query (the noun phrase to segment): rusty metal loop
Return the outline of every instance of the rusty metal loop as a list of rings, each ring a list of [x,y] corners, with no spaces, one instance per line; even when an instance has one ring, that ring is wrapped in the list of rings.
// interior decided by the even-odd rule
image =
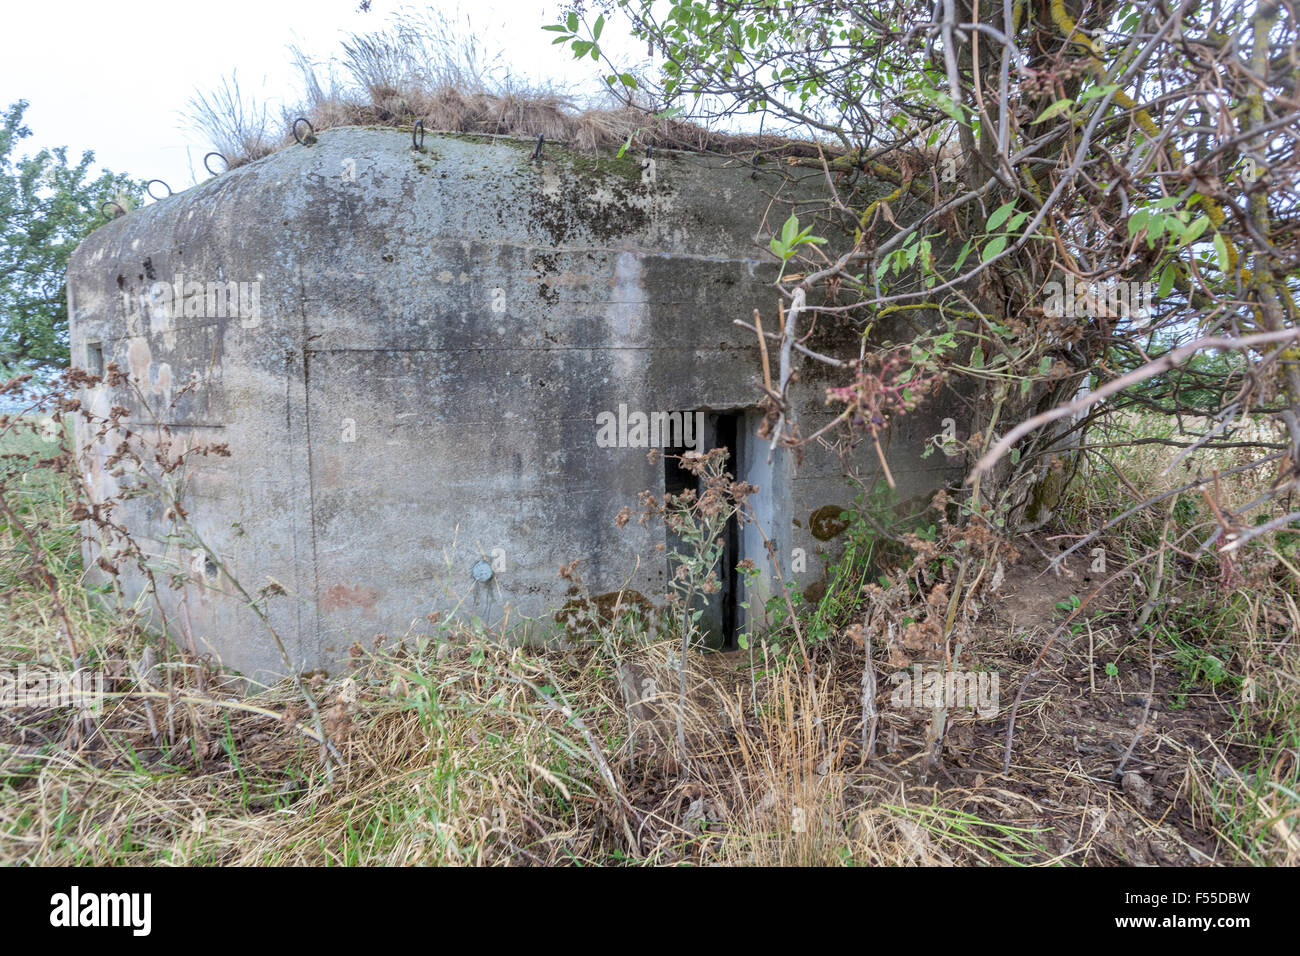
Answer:
[[[126,214],[126,210],[121,204],[114,200],[109,200],[102,203],[100,207],[101,214],[107,219],[113,219],[118,218]],[[112,206],[116,207],[118,211],[112,215],[104,211],[104,206]]]
[[[295,139],[300,145],[309,146],[316,142],[314,126],[304,117],[299,117],[293,121],[292,132]],[[298,129],[299,124],[306,124],[309,131],[305,140],[299,136]]]
[[[214,171],[210,168],[209,159],[214,156],[220,158],[227,168],[222,171],[228,171],[230,166],[229,162],[224,155],[215,151],[206,154],[203,159],[203,163],[207,171],[213,176],[217,176],[221,174]]]
[[[151,179],[145,183],[145,189],[149,196],[156,201],[162,198],[170,197],[173,193],[172,189],[166,182],[159,179]],[[154,195],[151,188],[154,183],[158,183],[164,186],[167,190],[167,197],[158,197]]]
[[[417,119],[414,124],[412,131],[412,149],[423,151],[425,130],[423,120]]]

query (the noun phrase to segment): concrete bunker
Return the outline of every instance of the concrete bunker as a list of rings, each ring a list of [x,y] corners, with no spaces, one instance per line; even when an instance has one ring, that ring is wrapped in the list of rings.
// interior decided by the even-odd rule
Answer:
[[[287,670],[277,648],[228,576],[253,595],[273,582],[282,592],[262,605],[296,669],[332,668],[355,641],[427,631],[427,613],[471,613],[492,625],[555,626],[574,597],[556,570],[575,557],[592,601],[621,592],[654,607],[666,589],[665,531],[613,520],[644,489],[660,495],[684,478],[648,451],[655,421],[659,447],[672,449],[673,413],[707,446],[728,445],[736,476],[761,488],[753,501],[773,554],[753,527],[735,529],[725,560],[752,559],[765,594],[775,589],[775,562],[796,582],[817,579],[835,549],[814,535],[812,516],[854,501],[839,455],[813,445],[800,465],[756,439],[759,360],[754,336],[731,321],[775,309],[778,264],[765,245],[801,194],[811,215],[817,189],[723,156],[661,152],[652,157],[578,154],[548,143],[538,164],[530,141],[430,133],[421,151],[398,129],[345,128],[323,132],[313,146],[294,146],[104,225],[78,248],[68,274],[73,361],[94,370],[115,362],[134,387],[99,385],[84,400],[101,414],[120,404],[136,431],[164,422],[178,441],[224,442],[231,455],[199,459],[185,474],[189,527],[221,561],[200,554],[148,494],[123,499],[115,514],[162,568],[188,572],[185,587],[159,589],[157,604],[181,621],[198,649],[259,680]],[[954,462],[920,452],[939,427],[937,414],[922,410],[890,435],[890,465],[903,495],[935,489],[959,472]],[[94,496],[113,497],[131,477],[111,466],[113,440],[83,431],[78,442]],[[805,362],[791,395],[808,433],[829,420],[822,367]],[[730,572],[710,625],[724,638],[745,625],[742,602],[759,609],[763,601]],[[146,577],[126,566],[116,584],[131,601],[147,588]],[[822,323],[809,347],[828,349],[853,330]],[[797,550],[808,556],[802,575],[788,568]],[[873,470],[874,453],[862,448],[863,470]],[[92,579],[97,546],[85,546]]]

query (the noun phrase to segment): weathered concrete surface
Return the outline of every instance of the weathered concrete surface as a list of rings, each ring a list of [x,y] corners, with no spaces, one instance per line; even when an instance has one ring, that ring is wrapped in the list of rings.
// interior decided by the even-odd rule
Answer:
[[[742,410],[756,406],[759,365],[755,340],[731,320],[775,312],[777,264],[765,245],[789,210],[771,200],[799,195],[798,186],[720,158],[660,153],[649,182],[637,157],[595,159],[548,145],[542,166],[528,163],[532,143],[430,135],[419,153],[399,129],[349,129],[324,132],[314,147],[293,147],[104,226],[80,246],[69,269],[73,361],[82,362],[92,342],[137,379],[152,411],[181,437],[229,443],[230,458],[202,458],[183,473],[192,527],[251,595],[273,581],[288,593],[266,599],[266,611],[297,669],[331,667],[354,641],[426,631],[430,611],[548,622],[572,597],[556,570],[573,558],[592,595],[628,588],[656,604],[667,587],[663,528],[615,527],[614,516],[643,490],[663,492],[664,465],[648,461],[645,447],[599,448],[595,418],[603,411]],[[283,674],[287,667],[266,631],[223,574],[192,559],[193,542],[170,525],[158,504],[144,497],[127,501],[115,515],[149,546],[160,569],[191,573],[192,583],[160,595],[165,609],[223,662],[258,679]],[[817,510],[854,501],[838,458],[813,447],[800,468],[741,437],[741,476],[763,487],[757,501],[781,561],[802,548],[809,560],[799,582],[815,581],[825,565],[809,521]],[[921,459],[921,447],[940,428],[934,412],[909,416],[891,440],[890,465],[904,495],[936,487],[955,472],[942,455]],[[793,394],[805,435],[827,421],[822,368],[804,361]],[[86,399],[98,410],[125,404],[137,430],[150,416],[129,390],[100,387]],[[113,495],[119,481],[102,467],[109,449],[82,436],[96,494]],[[160,289],[178,275],[203,284],[187,300]],[[742,553],[772,574],[759,538],[744,534]],[[845,331],[823,325],[810,346],[828,350]],[[224,300],[199,294],[211,283],[245,283]],[[470,569],[483,558],[497,566],[491,582],[475,583]],[[141,575],[123,574],[128,596],[141,592]]]

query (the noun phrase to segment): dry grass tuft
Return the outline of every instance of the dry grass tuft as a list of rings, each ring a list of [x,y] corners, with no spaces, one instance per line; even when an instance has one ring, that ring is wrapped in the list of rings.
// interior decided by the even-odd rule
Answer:
[[[501,53],[489,53],[468,22],[459,25],[438,10],[422,14],[396,14],[388,29],[353,35],[343,42],[340,60],[316,64],[299,49],[291,51],[303,82],[301,102],[283,112],[277,131],[265,106],[243,95],[233,75],[211,94],[197,94],[191,101],[190,119],[236,167],[294,143],[290,125],[299,116],[306,117],[317,131],[346,126],[409,126],[419,119],[429,131],[545,138],[583,151],[621,147],[632,141],[636,146],[747,155],[758,151],[807,156],[817,156],[817,145],[778,136],[719,133],[688,121],[660,116],[647,104],[605,100],[587,103],[549,87],[522,85],[503,67]]]
[[[236,74],[232,73],[230,77],[223,79],[219,87],[207,93],[196,92],[190,101],[189,110],[192,124],[206,135],[216,151],[227,158],[232,167],[263,158],[276,150],[278,137],[272,130],[271,116],[267,106],[252,97],[246,97]]]

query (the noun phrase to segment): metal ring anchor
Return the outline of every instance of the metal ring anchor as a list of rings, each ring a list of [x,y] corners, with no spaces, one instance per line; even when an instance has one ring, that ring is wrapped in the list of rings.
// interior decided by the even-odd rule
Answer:
[[[316,138],[314,128],[310,121],[303,117],[298,117],[293,123],[291,130],[295,139],[300,145],[309,146],[316,142]],[[306,124],[309,132],[305,140],[299,135],[298,130],[299,124]]]
[[[224,155],[215,151],[213,151],[206,154],[203,158],[203,163],[207,171],[213,176],[217,176],[221,174],[213,171],[210,166],[209,159],[214,156],[222,160],[226,167],[224,171],[228,171],[230,167],[229,162]]]
[[[544,142],[544,134],[539,133],[535,149],[529,161],[531,163],[535,163],[541,160],[542,150]]]
[[[425,128],[422,120],[417,119],[414,124],[412,130],[412,150],[423,151],[424,145]]]
[[[167,183],[159,179],[153,179],[146,182],[145,187],[146,191],[151,198],[157,201],[163,198],[167,198],[173,195],[173,191]],[[167,197],[158,197],[154,195],[151,188],[154,183],[158,183],[164,186],[167,190]]]
[[[126,210],[121,204],[114,200],[109,200],[102,203],[100,209],[101,214],[107,219],[113,219],[118,218],[126,214]],[[111,215],[103,208],[107,206],[114,206],[117,210],[116,214]]]

